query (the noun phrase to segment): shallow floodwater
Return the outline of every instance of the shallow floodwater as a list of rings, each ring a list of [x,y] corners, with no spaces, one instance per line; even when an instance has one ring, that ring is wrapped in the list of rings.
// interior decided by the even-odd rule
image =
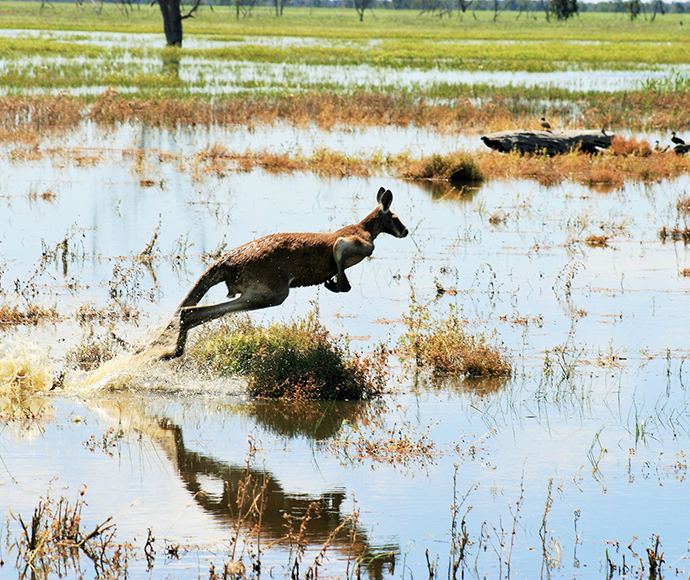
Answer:
[[[206,173],[194,167],[194,153],[215,142],[217,134],[197,132],[196,142],[163,132],[122,127],[140,156],[123,147],[49,152],[50,140],[41,155],[20,155],[21,147],[6,146],[0,157],[0,286],[2,304],[56,306],[65,319],[57,324],[4,329],[1,339],[2,359],[29,350],[52,372],[67,371],[67,387],[30,398],[34,419],[17,419],[7,401],[0,417],[0,506],[28,520],[41,496],[76,498],[80,486],[86,486],[83,516],[88,528],[114,515],[119,541],[132,542],[138,556],[129,563],[132,577],[206,578],[211,562],[219,569],[232,552],[231,539],[241,530],[237,551],[249,569],[258,541],[237,519],[230,500],[242,477],[266,478],[269,499],[261,526],[262,574],[289,578],[294,557],[286,542],[271,543],[286,535],[284,512],[299,517],[316,501],[323,515],[308,526],[308,546],[299,570],[302,577],[333,530],[355,511],[359,512],[353,535],[332,542],[319,574],[352,575],[354,562],[373,560],[368,573],[375,578],[428,578],[430,565],[447,576],[453,536],[460,533],[463,515],[469,545],[456,577],[569,578],[604,577],[609,566],[648,566],[647,551],[659,535],[664,577],[686,578],[690,572],[686,507],[690,499],[687,466],[690,421],[687,365],[690,286],[690,250],[681,242],[660,241],[660,227],[686,227],[686,217],[675,208],[690,188],[687,178],[599,193],[573,182],[547,188],[532,182],[492,182],[468,191],[400,181],[389,177],[325,179],[303,174],[276,176],[259,171]],[[353,291],[338,296],[318,287],[293,290],[284,305],[251,315],[258,321],[287,320],[314,310],[332,334],[349,334],[353,351],[370,352],[382,341],[395,349],[413,296],[441,317],[454,305],[469,322],[468,328],[502,345],[516,369],[513,379],[476,386],[463,381],[435,382],[406,369],[391,355],[390,394],[372,404],[306,405],[299,409],[250,400],[240,380],[214,378],[164,362],[116,369],[107,377],[114,390],[71,369],[65,355],[93,332],[137,342],[167,318],[206,266],[201,256],[277,231],[328,231],[359,220],[372,210],[380,184],[393,190],[393,209],[412,232],[406,239],[378,237],[373,257],[348,271]],[[432,444],[427,454],[387,457],[359,455],[357,440],[383,441],[397,431],[415,442]],[[142,313],[137,324],[119,322],[79,326],[74,314],[85,301],[99,308],[135,307]],[[69,139],[74,143],[105,143],[114,138],[87,126]],[[149,528],[156,539],[154,567],[148,571],[143,552]],[[150,268],[136,260],[158,231]],[[591,247],[584,242],[589,235],[609,235],[607,247]],[[14,553],[3,552],[6,570],[14,564]],[[179,544],[178,559],[167,548]]]

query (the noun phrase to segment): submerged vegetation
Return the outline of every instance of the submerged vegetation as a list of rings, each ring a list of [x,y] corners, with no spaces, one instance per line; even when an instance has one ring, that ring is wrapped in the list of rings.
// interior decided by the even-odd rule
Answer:
[[[382,356],[371,358],[351,353],[343,340],[334,339],[318,320],[315,313],[303,318],[287,324],[274,323],[265,328],[256,325],[247,317],[235,317],[204,333],[188,351],[188,357],[222,375],[240,375],[249,378],[249,392],[253,397],[304,400],[365,400],[381,395],[387,376]]]

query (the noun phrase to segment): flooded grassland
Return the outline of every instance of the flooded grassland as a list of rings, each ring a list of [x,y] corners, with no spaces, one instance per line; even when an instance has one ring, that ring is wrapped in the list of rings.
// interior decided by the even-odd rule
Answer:
[[[301,575],[339,524],[356,513],[356,524],[328,549],[322,573],[344,575],[375,554],[386,575],[428,574],[429,564],[443,571],[467,533],[466,553],[459,565],[467,574],[500,573],[532,578],[544,565],[555,578],[606,572],[607,566],[649,566],[645,551],[659,535],[666,573],[687,574],[687,533],[678,509],[686,500],[688,422],[685,357],[688,250],[682,237],[660,239],[661,228],[681,232],[686,228],[687,178],[649,184],[631,183],[604,193],[569,181],[548,188],[533,181],[492,181],[463,192],[443,184],[434,187],[389,177],[321,179],[309,173],[273,174],[260,170],[204,172],[194,168],[194,155],[180,155],[185,134],[133,127],[116,133],[84,127],[83,141],[102,141],[90,154],[44,154],[35,159],[3,155],[2,305],[26,314],[32,305],[57,314],[41,324],[7,325],[3,332],[3,365],[21,359],[33,372],[66,373],[65,387],[41,394],[7,395],[3,413],[3,493],[7,507],[27,520],[41,496],[74,500],[80,486],[86,486],[83,518],[94,525],[115,515],[119,541],[133,543],[129,570],[145,570],[144,548],[151,528],[159,565],[175,577],[205,577],[212,562],[219,568],[235,548],[247,566],[259,547],[264,574],[288,575],[295,563],[298,524],[290,541],[283,512],[300,518],[313,500],[323,507],[307,542]],[[211,376],[181,363],[155,363],[90,372],[77,370],[70,355],[81,346],[119,338],[135,344],[165,321],[213,255],[274,231],[327,231],[358,220],[372,209],[380,183],[394,191],[394,209],[412,232],[408,239],[379,238],[373,258],[350,270],[351,293],[336,295],[319,288],[295,289],[281,307],[251,314],[257,320],[289,320],[314,311],[332,334],[349,334],[352,349],[369,354],[383,341],[395,353],[413,298],[441,317],[456,307],[473,332],[483,334],[504,349],[515,370],[511,379],[480,383],[435,379],[402,367],[393,353],[388,395],[373,403],[293,406],[248,400],[242,381]],[[271,482],[260,542],[232,506],[238,482],[249,473]],[[232,148],[232,132],[213,137]],[[13,564],[16,549],[3,555],[7,566]],[[238,532],[245,544],[233,548]]]
[[[572,166],[600,162],[579,155],[567,161],[537,161],[482,152],[476,131],[454,132],[421,124],[321,125],[278,120],[250,125],[146,123],[133,117],[96,121],[80,108],[79,118],[65,127],[37,128],[24,120],[5,124],[0,154],[0,380],[0,497],[8,520],[1,533],[1,570],[13,574],[169,578],[256,577],[510,577],[514,578],[687,577],[690,571],[687,519],[690,428],[687,330],[690,326],[689,181],[685,167],[673,173],[649,173],[663,162],[662,154],[649,152],[644,172],[634,154],[611,162],[624,178],[604,182],[573,177]],[[393,191],[393,209],[411,232],[407,238],[378,237],[373,256],[347,271],[353,290],[337,295],[319,287],[295,289],[281,306],[250,314],[256,322],[289,321],[314,314],[331,334],[348,336],[351,351],[367,355],[388,348],[386,394],[369,402],[270,402],[249,398],[245,379],[217,375],[190,360],[143,361],[124,356],[87,368],[77,364],[83,352],[97,353],[142,343],[167,322],[184,295],[211,261],[230,248],[273,232],[334,230],[368,215],[380,185]],[[401,340],[415,306],[441,319],[456,315],[466,330],[498,347],[512,366],[509,377],[479,380],[434,376],[401,355]],[[460,149],[481,163],[487,179],[470,187],[404,179],[394,164],[381,162],[360,173],[343,164],[338,172],[248,162],[260,154],[323,157],[325,152],[376,159],[447,155]],[[610,130],[648,141],[668,139],[664,124],[640,133],[615,126]],[[535,163],[531,174],[496,169]],[[216,328],[194,330],[191,341]],[[219,290],[208,301],[224,299]]]

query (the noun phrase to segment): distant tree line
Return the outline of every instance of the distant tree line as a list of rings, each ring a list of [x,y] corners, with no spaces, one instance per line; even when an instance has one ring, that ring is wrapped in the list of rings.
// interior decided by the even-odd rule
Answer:
[[[493,11],[494,21],[503,11],[518,12],[518,19],[524,13],[543,13],[546,19],[566,20],[582,12],[608,12],[627,13],[632,21],[642,14],[649,15],[652,22],[660,14],[690,12],[690,2],[667,2],[656,0],[607,0],[595,3],[575,0],[90,0],[99,14],[104,3],[114,3],[126,12],[141,4],[158,4],[162,15],[167,45],[181,46],[183,38],[182,21],[191,18],[201,5],[216,6],[232,6],[237,19],[250,16],[255,6],[272,6],[277,17],[282,16],[285,6],[328,7],[355,8],[361,22],[367,10],[378,9],[406,9],[419,11],[420,15],[430,14],[442,18],[453,13],[464,13],[468,11]],[[75,1],[77,5],[84,5],[86,0],[41,0],[41,9],[53,1]]]
[[[315,7],[338,7],[353,8],[365,2],[366,8],[385,9],[408,9],[423,12],[450,13],[454,11],[466,12],[467,10],[494,11],[498,3],[501,11],[524,12],[546,12],[552,10],[548,5],[571,3],[572,7],[577,6],[576,12],[605,12],[645,14],[690,13],[690,2],[672,2],[661,0],[604,0],[597,2],[584,2],[580,0],[240,0],[240,6],[270,6],[276,8],[276,16],[282,14],[284,8],[292,6]],[[44,0],[48,2],[75,2],[79,5],[90,4],[117,4],[130,9],[134,7],[159,2],[155,0]],[[201,0],[201,5],[220,6],[237,6],[237,0]],[[182,10],[187,12],[198,3],[194,0],[182,0],[178,2]]]
[[[639,14],[656,12],[661,14],[672,13],[690,13],[690,2],[670,2],[658,0],[606,0],[598,2],[585,2],[574,0],[279,0],[281,8],[293,6],[314,7],[337,7],[354,8],[366,1],[366,7],[376,9],[408,9],[423,12],[450,13],[456,11],[464,12],[468,10],[487,11],[494,11],[498,3],[501,11],[524,12],[552,12],[550,5],[571,3],[571,14],[576,5],[578,13],[597,12],[630,13],[630,4],[635,4]],[[245,3],[257,6],[275,6],[277,0],[244,0]],[[203,4],[218,5],[235,5],[237,0],[203,0]]]

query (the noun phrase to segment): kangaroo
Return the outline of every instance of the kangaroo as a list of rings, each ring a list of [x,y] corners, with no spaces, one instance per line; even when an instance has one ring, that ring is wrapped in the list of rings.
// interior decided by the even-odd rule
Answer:
[[[179,357],[183,354],[188,331],[194,327],[232,312],[255,310],[283,304],[291,288],[323,284],[330,291],[337,293],[351,291],[351,286],[344,271],[372,254],[376,237],[383,232],[404,239],[408,234],[408,230],[401,221],[390,209],[393,197],[391,191],[381,187],[376,198],[379,206],[359,223],[346,226],[332,233],[280,233],[268,235],[233,249],[221,257],[204,272],[179,306],[172,321],[149,349],[151,356],[163,359]],[[226,283],[229,301],[206,306],[196,306],[211,288],[220,283]]]

